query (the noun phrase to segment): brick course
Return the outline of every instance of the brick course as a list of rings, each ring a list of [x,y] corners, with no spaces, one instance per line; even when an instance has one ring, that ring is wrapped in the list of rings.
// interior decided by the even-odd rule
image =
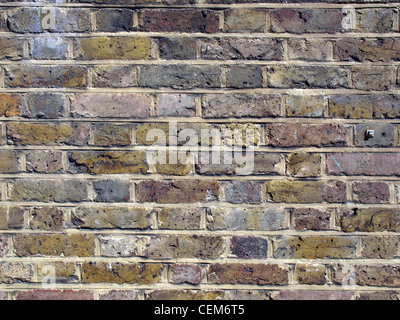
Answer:
[[[355,1],[313,0],[308,2],[265,0],[70,0],[42,4],[29,0],[23,3],[1,0],[0,15],[0,300],[71,299],[107,300],[214,299],[399,299],[400,187],[400,76],[399,3],[394,1]],[[57,287],[49,289],[44,286],[48,276],[53,276]],[[163,154],[169,162],[160,164]]]

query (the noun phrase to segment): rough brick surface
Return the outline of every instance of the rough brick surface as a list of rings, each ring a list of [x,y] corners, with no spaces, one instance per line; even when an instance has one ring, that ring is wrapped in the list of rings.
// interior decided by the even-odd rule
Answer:
[[[0,0],[0,259],[0,300],[335,300],[400,299],[400,181],[400,77],[399,2],[376,0],[105,0],[14,1]]]

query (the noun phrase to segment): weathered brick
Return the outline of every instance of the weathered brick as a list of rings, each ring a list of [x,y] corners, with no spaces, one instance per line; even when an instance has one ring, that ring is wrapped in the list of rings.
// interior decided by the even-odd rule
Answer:
[[[224,118],[235,117],[239,118],[246,117],[272,117],[279,116],[280,112],[281,97],[279,95],[259,94],[228,94],[207,94],[202,96],[202,105],[203,117],[208,118]]]
[[[308,301],[315,300],[351,300],[353,293],[348,291],[340,290],[342,291],[335,291],[331,290],[327,291],[319,290],[282,290],[272,297],[272,300],[310,300]]]
[[[288,156],[286,163],[286,169],[288,174],[295,177],[315,177],[321,175],[321,157],[319,154],[301,153],[293,153]]]
[[[43,179],[37,180],[25,178],[26,179],[19,179],[9,182],[10,194],[9,196],[11,201],[30,201],[53,202],[80,202],[88,199],[88,187],[86,182],[82,180],[64,180],[60,179],[54,180]]]
[[[145,208],[119,207],[111,206],[113,207],[101,206],[91,206],[87,207],[79,207],[72,212],[71,221],[74,227],[85,229],[111,229],[115,228],[122,229],[149,229],[152,225],[151,214],[152,210]]]
[[[226,86],[229,88],[243,89],[244,88],[260,88],[263,86],[263,82],[262,71],[260,67],[256,66],[247,66],[239,65],[237,66],[231,66],[228,71],[226,77]]]
[[[21,170],[20,159],[20,152],[11,150],[0,150],[0,173],[17,173],[23,171]]]
[[[14,251],[19,257],[28,256],[35,256],[39,255],[50,256],[68,256],[89,257],[94,255],[94,238],[93,234],[31,234],[29,235],[17,234],[13,236]]]
[[[89,137],[89,125],[82,123],[58,123],[60,124],[44,123],[10,122],[7,126],[7,136],[9,144],[22,145],[66,145],[76,145],[78,146],[87,144]]]
[[[398,257],[399,237],[375,236],[361,237],[361,254],[362,258],[383,259],[390,259]]]
[[[61,290],[39,289],[34,290],[24,291],[16,293],[16,300],[94,300],[94,295],[92,291],[88,290]]]
[[[225,31],[230,32],[264,32],[266,25],[266,11],[262,10],[240,9],[235,10],[233,9],[225,11]]]
[[[151,58],[151,40],[146,37],[95,37],[91,38],[78,38],[75,50],[76,51],[76,55],[79,59],[98,60],[120,59],[139,60],[147,60]]]
[[[0,208],[0,229],[7,229],[8,225],[8,208],[3,206],[1,207]]]
[[[284,285],[288,284],[288,270],[285,268],[275,264],[251,264],[227,263],[225,264],[211,264],[209,268],[207,276],[208,278],[208,283],[223,284],[246,284],[269,285]]]
[[[101,293],[99,297],[99,300],[139,300],[139,293],[138,291],[126,290],[112,290],[106,293]]]
[[[395,300],[396,298],[397,297],[390,292],[360,292],[359,296],[355,298],[357,299],[355,300]]]
[[[221,257],[225,249],[223,238],[219,236],[189,235],[179,235],[163,236],[154,236],[150,237],[144,241],[144,249],[142,253],[138,253],[137,255],[152,259],[172,259],[187,258],[210,259],[216,259]]]
[[[327,61],[330,48],[328,41],[317,39],[307,39],[293,38],[288,40],[288,56],[290,60],[313,61]]]
[[[114,180],[108,179],[106,180],[100,180],[93,182],[93,186],[96,194],[95,201],[102,202],[130,202],[130,192],[131,182],[122,180]]]
[[[161,279],[161,273],[164,267],[160,264],[149,264],[127,263],[115,262],[111,263],[103,262],[84,262],[82,265],[82,283],[108,283],[121,284],[125,283],[130,284],[152,284],[159,283]]]
[[[343,14],[340,9],[312,9],[308,10],[304,9],[278,9],[272,11],[270,14],[271,31],[280,33],[284,32],[295,33],[334,33],[342,31],[342,20]]]
[[[10,240],[9,236],[0,236],[0,258],[3,258],[9,255],[9,248]]]
[[[232,254],[238,258],[247,259],[268,259],[268,240],[260,237],[248,236],[235,236],[231,238],[231,244],[230,248]]]
[[[383,91],[390,90],[394,82],[394,74],[395,70],[389,66],[372,66],[366,67],[354,66],[351,72],[352,82],[355,89],[366,90],[376,90]]]
[[[355,258],[356,254],[357,241],[356,237],[323,236],[307,236],[295,237],[289,236],[291,237],[278,237],[273,242],[274,257],[277,258],[306,259],[321,259],[328,258],[332,259]]]
[[[65,108],[65,104],[66,104],[64,95],[56,93],[35,93],[27,95],[27,107],[23,110],[22,115],[29,118],[39,118],[52,119],[61,118],[64,116]]]
[[[279,181],[269,181],[266,185],[266,191],[267,199],[274,202],[297,203],[295,202],[304,203],[319,203],[323,201],[323,190],[324,186],[323,182],[301,182]]]
[[[37,33],[42,32],[40,15],[41,15],[41,8],[20,8],[13,11],[14,12],[9,12],[7,20],[7,25],[10,31],[21,33]]]
[[[337,118],[362,119],[390,119],[399,117],[400,113],[399,102],[400,98],[395,95],[338,95],[329,97],[329,116]]]
[[[356,146],[366,147],[388,147],[394,145],[394,126],[388,124],[382,123],[372,124],[368,123],[366,124],[359,124],[355,126],[355,133],[354,142]],[[367,137],[367,130],[374,130],[374,138]]]
[[[9,207],[8,210],[8,214],[7,225],[9,229],[19,229],[24,228],[25,224],[25,217],[24,219],[26,209],[22,207]]]
[[[138,82],[141,87],[160,88],[166,87],[176,89],[210,88],[219,88],[221,85],[221,71],[213,66],[201,65],[141,65]]]
[[[230,296],[230,300],[270,300],[270,292],[266,290],[234,290],[236,291],[231,291],[229,292]]]
[[[0,41],[0,60],[6,59],[8,60],[15,61],[23,59],[23,43],[22,39],[10,38],[1,38]]]
[[[66,9],[58,8],[54,8],[55,16],[55,28],[51,28],[50,30],[56,32],[85,32],[90,31],[91,25],[90,14],[85,10],[81,8],[70,8]]]
[[[137,237],[132,235],[128,235],[118,236],[112,235],[110,236],[100,236],[99,238],[100,244],[100,248],[101,256],[112,257],[130,257],[134,256],[136,251],[136,247]]]
[[[372,204],[377,203],[386,203],[389,201],[390,193],[389,187],[387,183],[381,182],[357,182],[359,183],[354,183],[353,188],[354,199],[356,202]]]
[[[44,60],[60,60],[67,59],[69,52],[69,47],[68,40],[64,38],[57,37],[51,36],[53,37],[38,37],[34,39],[31,45],[31,54],[33,59]]]
[[[0,95],[0,116],[4,116],[9,117],[17,116],[21,114],[21,109],[22,99],[20,94],[15,94],[3,93],[1,94]]]
[[[186,283],[196,285],[200,283],[202,278],[202,270],[200,266],[195,264],[173,264],[169,269],[170,274],[169,277],[169,282],[176,284],[182,284]]]
[[[261,192],[261,185],[256,183],[247,182],[239,181],[232,181],[226,185],[225,190],[225,198],[227,202],[234,203],[261,203],[262,199]]]
[[[381,265],[355,265],[350,267],[354,268],[355,275],[354,279],[356,284],[362,286],[389,287],[400,287],[400,270],[398,265]],[[344,277],[349,273],[347,272],[343,265],[339,265],[333,269],[332,276],[332,281],[335,283],[340,284],[345,281]]]
[[[334,44],[334,56],[335,60],[344,61],[350,61],[363,62],[367,61],[374,62],[383,61],[381,62],[400,61],[400,40],[392,38],[364,39],[357,39],[348,38],[337,40]]]
[[[391,8],[369,8],[368,10],[362,9],[356,11],[356,27],[357,31],[363,32],[380,33],[389,33],[393,32],[393,24],[395,16],[395,11]]]
[[[400,175],[400,169],[397,165],[398,161],[400,161],[400,154],[394,153],[387,153],[383,152],[375,153],[362,153],[356,152],[354,153],[336,153],[328,154],[326,160],[328,173],[332,175],[338,175],[342,174],[349,175],[382,176]]]
[[[230,37],[228,38],[206,39],[201,40],[201,58],[209,60],[252,60],[279,61],[283,60],[283,47],[282,43],[279,39],[267,38],[244,38]]]
[[[346,183],[342,181],[330,181],[325,184],[324,189],[324,200],[330,203],[346,203],[347,201],[347,191]]]
[[[160,51],[160,56],[162,59],[166,59],[170,60],[174,59],[179,60],[192,60],[196,59],[197,55],[197,43],[196,39],[188,38],[161,38],[158,43]]]
[[[135,68],[132,66],[127,66],[113,65],[111,66],[95,66],[92,70],[92,82],[94,87],[101,88],[126,88],[135,86]]]
[[[28,263],[18,262],[6,262],[2,261],[0,264],[0,283],[10,284],[15,283],[26,283],[33,282],[34,276],[33,266]]]
[[[312,117],[310,118],[319,117],[323,117],[325,108],[324,97],[321,95],[292,95],[284,98],[283,106],[286,111],[286,116],[291,117]]]
[[[59,231],[64,227],[64,223],[66,214],[62,209],[55,207],[36,207],[31,210],[30,228],[34,230],[42,230]]]
[[[337,66],[333,67],[329,66],[275,66],[271,67],[267,67],[268,78],[268,87],[277,88],[349,88],[348,70],[346,68]]]
[[[44,27],[42,24],[43,19],[49,14],[46,8],[19,8],[8,15],[8,26],[11,31],[21,33],[38,33],[44,31]],[[90,16],[86,11],[79,8],[64,9],[58,8],[54,8],[55,17],[54,18],[55,26],[50,26],[49,30],[56,32],[84,32],[89,30],[91,25],[90,20]]]
[[[281,230],[289,228],[286,219],[286,211],[281,208],[256,208],[206,208],[207,228],[210,230],[247,230],[268,231]]]
[[[138,182],[137,187],[137,194],[139,202],[173,203],[185,203],[206,202],[218,199],[219,195],[219,185],[217,181],[197,180],[191,180],[187,181],[181,180],[165,182],[161,181],[149,181]]]
[[[132,144],[132,139],[131,134],[132,128],[130,125],[107,123],[96,123],[92,125],[93,145],[98,146],[127,146]]]
[[[191,170],[191,166],[188,158],[186,156],[183,160],[178,158],[177,157],[177,161],[173,161],[169,160],[170,158],[170,152],[166,152],[166,163],[163,163],[163,161],[158,161],[155,165],[155,171],[157,174],[168,175],[175,175],[182,176],[187,175],[189,174]],[[176,151],[175,154],[177,154]]]
[[[275,153],[271,153],[255,152],[254,155],[254,165],[253,174],[262,175],[268,175],[281,174],[283,170],[282,167],[283,161],[283,157],[279,154]]]
[[[220,300],[224,299],[224,291],[217,291],[195,290],[154,290],[146,295],[146,300],[158,300],[156,301],[165,300],[187,300],[191,301],[196,300]]]
[[[19,66],[13,65],[15,66],[7,66],[5,69],[6,73],[5,80],[6,87],[13,88],[76,88],[78,89],[87,87],[87,67],[83,66],[59,65],[55,66],[37,65],[27,65]]]
[[[50,267],[54,268],[55,274],[55,279],[54,279],[56,283],[66,283],[77,282],[78,278],[78,268],[74,262],[52,261],[47,261],[43,262],[38,262],[38,281],[42,282],[46,280],[46,276],[48,276]]]
[[[340,211],[337,221],[342,231],[347,232],[378,232],[385,231],[398,232],[400,229],[400,212],[398,209],[368,208],[345,208]]]
[[[146,160],[146,152],[142,151],[74,151],[68,154],[68,159],[70,164],[69,171],[72,172],[98,174],[119,174],[124,173],[137,174],[139,173],[146,174],[148,167]]]
[[[330,219],[331,215],[328,210],[320,210],[312,208],[299,208],[292,211],[292,219],[294,227],[297,231],[308,230],[314,230],[318,231],[325,230],[330,230]]]
[[[201,228],[201,218],[203,209],[193,208],[163,208],[158,211],[158,225],[159,229],[189,230],[195,230]]]
[[[131,31],[133,28],[133,23],[134,23],[133,19],[134,11],[129,9],[101,9],[96,12],[96,30],[102,32],[110,32],[127,31]]]
[[[163,94],[158,97],[156,108],[156,115],[162,117],[168,116],[173,117],[190,117],[196,115],[196,104],[194,95],[180,94]]]
[[[300,263],[296,264],[294,272],[295,272],[295,277],[296,281],[300,284],[317,285],[322,285],[327,283],[327,270],[325,266],[320,264]]]
[[[73,117],[93,118],[97,117],[104,118],[144,118],[150,116],[150,108],[151,102],[150,98],[147,94],[135,93],[129,93],[115,94],[107,93],[105,94],[77,94],[71,97],[71,112]]]
[[[347,130],[343,125],[335,124],[301,124],[293,123],[279,124],[273,123],[275,124],[267,124],[266,129],[267,145],[277,147],[283,147],[314,146],[318,147],[327,146],[343,146],[347,144]]]
[[[62,156],[62,152],[56,151],[42,150],[40,151],[31,151],[26,154],[26,166],[28,172],[45,173],[59,173],[63,171]]]
[[[210,10],[181,10],[177,9],[163,10],[153,10],[144,10],[140,12],[140,20],[141,20],[139,29],[142,31],[159,32],[186,32],[193,33],[191,32],[212,33],[217,32],[219,28],[219,17],[217,12]]]

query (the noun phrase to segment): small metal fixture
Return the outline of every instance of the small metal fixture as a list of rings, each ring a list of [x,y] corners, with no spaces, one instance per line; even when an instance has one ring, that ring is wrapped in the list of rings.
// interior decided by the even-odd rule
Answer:
[[[366,130],[365,135],[365,140],[367,140],[373,138],[374,138],[375,133],[374,130]]]

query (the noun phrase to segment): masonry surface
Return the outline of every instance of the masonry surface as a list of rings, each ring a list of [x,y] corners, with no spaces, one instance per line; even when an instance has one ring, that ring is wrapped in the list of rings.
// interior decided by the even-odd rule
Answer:
[[[277,0],[80,0],[19,3],[0,0],[0,299],[400,299],[400,78],[399,5],[396,1],[289,0],[282,3]],[[151,164],[147,152],[154,141],[146,140],[150,129],[161,129],[168,135],[170,122],[176,123],[178,130],[225,129],[250,130],[255,134],[254,171],[238,174],[239,165],[194,163],[189,156],[184,163]]]

